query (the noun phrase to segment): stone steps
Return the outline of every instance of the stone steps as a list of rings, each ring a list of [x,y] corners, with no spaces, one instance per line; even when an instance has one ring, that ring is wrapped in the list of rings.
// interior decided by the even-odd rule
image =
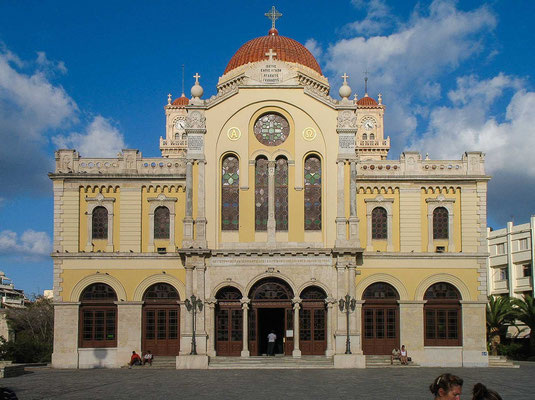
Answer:
[[[142,367],[144,368],[167,369],[176,369],[176,356],[154,356],[153,362],[151,366],[147,364]]]
[[[334,368],[333,357],[317,356],[304,356],[300,358],[295,358],[288,356],[266,357],[268,356],[253,356],[248,358],[234,357],[210,357],[209,369],[327,369]]]
[[[391,360],[390,356],[386,355],[366,355],[366,368],[397,368],[404,367],[402,368],[411,367],[421,367],[412,361],[409,361],[408,365],[402,365],[399,360],[394,360],[393,364],[391,364]]]
[[[489,360],[489,365],[487,365],[491,368],[520,368],[520,366],[507,359],[507,357],[503,356],[490,356],[490,354],[488,358]]]

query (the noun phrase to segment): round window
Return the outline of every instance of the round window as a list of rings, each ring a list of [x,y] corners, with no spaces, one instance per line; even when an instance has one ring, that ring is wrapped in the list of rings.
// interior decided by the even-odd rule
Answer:
[[[263,114],[255,123],[254,130],[256,138],[263,144],[269,146],[276,146],[282,144],[287,138],[289,134],[289,125],[287,120],[282,115],[274,113]]]

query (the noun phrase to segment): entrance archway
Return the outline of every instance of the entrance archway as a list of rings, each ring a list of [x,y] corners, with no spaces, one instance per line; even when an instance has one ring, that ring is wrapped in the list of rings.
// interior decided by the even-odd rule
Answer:
[[[367,287],[363,294],[362,298],[365,302],[362,308],[362,347],[364,355],[384,355],[391,354],[393,347],[399,348],[399,294],[393,286],[384,282],[376,282]]]
[[[314,286],[309,286],[302,291],[300,297],[302,300],[301,306],[302,308],[299,315],[300,323],[299,333],[300,335],[300,348],[303,355],[324,355],[327,345],[326,338],[327,334],[326,329],[326,305],[325,300],[327,296],[325,292],[320,287]]]
[[[249,297],[251,300],[251,309],[249,313],[249,348],[251,355],[257,355],[266,354],[267,350],[267,336],[273,330],[277,336],[275,350],[275,354],[280,354],[291,355],[293,350],[293,316],[292,299],[294,296],[292,289],[286,282],[281,279],[275,278],[266,278],[256,282],[250,290]]]
[[[217,300],[215,325],[216,333],[216,339],[215,348],[218,356],[239,356],[242,349],[243,339],[243,313],[240,300],[242,296],[241,292],[236,288],[231,286],[227,286],[220,289],[215,296]]]
[[[143,352],[150,350],[154,355],[167,356],[175,356],[179,354],[180,346],[180,309],[178,304],[179,298],[178,292],[172,285],[165,283],[156,283],[148,288],[143,295],[143,325],[142,348]]]

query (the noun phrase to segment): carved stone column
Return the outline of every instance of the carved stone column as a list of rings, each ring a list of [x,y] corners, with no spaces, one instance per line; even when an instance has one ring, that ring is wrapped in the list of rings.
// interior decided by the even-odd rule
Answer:
[[[186,264],[185,268],[186,272],[186,299],[190,299],[193,294],[193,280],[194,266]],[[186,317],[185,322],[185,330],[184,334],[192,335],[192,321],[186,308],[184,307]]]
[[[268,243],[274,244],[276,241],[276,231],[275,208],[275,161],[268,161],[268,210],[267,233],[268,233],[267,238]]]
[[[206,326],[207,340],[207,355],[211,357],[216,357],[215,344],[215,310],[217,302],[216,298],[210,298],[205,301],[206,309]]]
[[[242,338],[243,345],[241,353],[241,357],[249,357],[250,353],[248,347],[248,312],[250,300],[247,298],[242,298],[241,301],[243,313],[242,322],[242,327],[243,331]]]
[[[187,160],[186,165],[186,201],[185,216],[183,222],[183,247],[190,247],[193,242],[193,186],[193,160]]]
[[[301,299],[297,297],[293,299],[294,319],[294,348],[292,354],[293,358],[301,358],[301,352],[299,346],[299,340],[300,336],[299,327],[300,318],[299,317],[299,313],[301,301]]]
[[[348,265],[348,292],[351,298],[355,298],[356,288],[356,266],[353,262]],[[350,335],[355,335],[358,329],[357,326],[357,316],[355,311],[350,314]]]
[[[345,163],[344,160],[338,160],[337,163],[337,216],[335,220],[336,226],[336,245],[340,247],[344,247],[347,243],[346,234],[346,222],[345,214],[344,175],[344,167]]]
[[[357,217],[356,182],[356,161],[352,160],[350,164],[350,206],[349,229],[349,240],[352,246],[356,247],[360,247],[359,230],[359,218]]]
[[[333,323],[332,317],[333,313],[332,309],[336,304],[336,299],[332,298],[326,298],[325,301],[327,308],[327,316],[326,320],[327,328],[327,346],[325,354],[328,358],[334,355],[333,342],[333,333],[332,329]]]
[[[206,233],[206,223],[205,200],[205,160],[198,160],[198,200],[197,217],[195,221],[195,235],[196,233],[195,242],[197,247],[207,248]]]
[[[195,267],[195,271],[197,272],[197,290],[196,297],[204,303],[205,297],[205,275],[206,267],[204,264],[204,260],[200,259],[202,263],[198,263]],[[206,334],[205,327],[205,314],[206,310],[203,309],[203,311],[198,312],[196,321],[197,333],[200,336]]]

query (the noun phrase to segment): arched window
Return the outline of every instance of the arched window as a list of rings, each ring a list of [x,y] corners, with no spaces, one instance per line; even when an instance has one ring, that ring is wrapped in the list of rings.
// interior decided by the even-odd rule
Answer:
[[[268,207],[269,200],[268,197],[268,160],[264,157],[257,157],[255,164],[255,231],[267,231]]]
[[[362,135],[362,140],[367,140],[367,135],[368,134],[364,133]]]
[[[226,286],[218,291],[215,297],[217,299],[221,301],[239,301],[242,297],[240,290],[235,287],[231,286]]]
[[[304,192],[305,212],[305,230],[321,230],[322,226],[321,221],[322,217],[321,212],[321,203],[322,199],[321,192],[321,159],[316,155],[312,155],[307,157],[305,161],[304,172],[305,194]]]
[[[149,287],[144,293],[143,300],[147,302],[174,302],[175,305],[179,299],[179,295],[177,290],[171,285],[167,283],[156,283]]]
[[[158,206],[154,212],[154,239],[169,239],[170,235],[170,213],[168,208],[163,206]]]
[[[370,133],[370,140],[374,140],[375,139],[375,135],[372,133]]]
[[[92,239],[108,239],[108,212],[106,208],[101,206],[93,208],[92,217]]]
[[[387,239],[388,233],[387,235],[388,230],[387,221],[387,211],[382,207],[377,207],[372,210],[372,239]]]
[[[363,294],[363,300],[399,300],[399,295],[395,288],[391,285],[387,283],[382,282],[374,283],[367,287]]]
[[[276,230],[283,231],[288,231],[288,163],[287,159],[283,157],[279,157],[276,161],[275,176],[275,208]]]
[[[232,154],[227,156],[223,159],[222,166],[222,209],[221,213],[222,223],[222,230],[239,230],[239,162],[238,157]]]
[[[461,307],[460,303],[461,297],[459,292],[453,285],[443,282],[439,282],[429,287],[425,293],[424,298],[427,302],[424,306],[425,342],[425,346],[458,346],[462,345],[461,325]]]
[[[279,279],[272,278],[274,279],[265,279],[258,282],[252,287],[250,293],[251,293],[250,298],[253,300],[290,300],[293,298],[293,294],[292,290],[287,283]]]
[[[80,347],[87,348],[93,348],[116,347],[117,343],[116,333],[117,319],[117,306],[113,303],[117,301],[116,292],[108,285],[103,283],[96,283],[87,287],[82,293],[80,299],[81,303],[80,310]]]
[[[443,207],[436,207],[433,212],[433,239],[448,239],[449,237],[448,222],[449,224],[449,215],[447,209]]]

